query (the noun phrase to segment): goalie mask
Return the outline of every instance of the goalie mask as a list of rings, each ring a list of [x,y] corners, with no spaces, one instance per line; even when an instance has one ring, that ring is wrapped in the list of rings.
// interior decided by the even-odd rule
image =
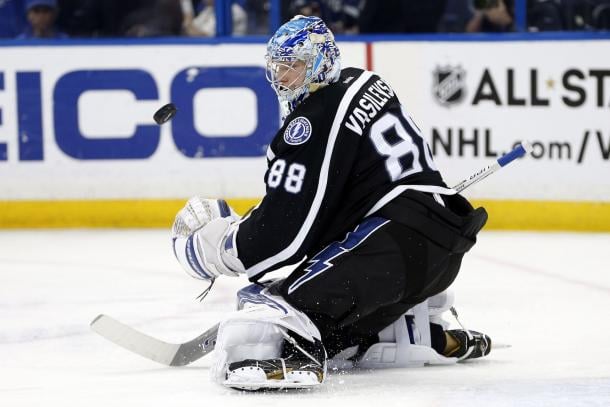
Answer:
[[[284,119],[301,102],[312,92],[323,86],[338,80],[340,73],[340,54],[332,33],[320,18],[312,17],[297,16],[280,27],[270,40],[267,46],[266,60],[267,64],[267,78],[278,96]]]

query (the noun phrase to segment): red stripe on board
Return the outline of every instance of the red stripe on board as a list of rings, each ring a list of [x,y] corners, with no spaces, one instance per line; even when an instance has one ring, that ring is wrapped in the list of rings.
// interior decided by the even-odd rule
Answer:
[[[366,44],[366,69],[369,71],[373,71],[373,50],[372,43],[368,42]]]

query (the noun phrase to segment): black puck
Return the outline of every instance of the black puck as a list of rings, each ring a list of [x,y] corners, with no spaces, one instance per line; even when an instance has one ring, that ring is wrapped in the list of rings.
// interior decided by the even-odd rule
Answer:
[[[177,110],[176,106],[172,103],[168,103],[160,108],[160,109],[156,111],[153,117],[156,123],[160,125],[165,123],[173,118],[176,114]]]

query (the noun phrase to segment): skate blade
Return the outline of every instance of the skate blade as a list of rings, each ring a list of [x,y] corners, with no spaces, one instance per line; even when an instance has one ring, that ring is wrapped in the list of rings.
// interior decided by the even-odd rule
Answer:
[[[314,373],[308,372],[292,372],[288,373],[288,378],[276,379],[266,379],[260,376],[260,372],[257,372],[258,369],[245,370],[248,374],[240,374],[236,372],[221,383],[225,386],[238,389],[251,391],[269,389],[288,389],[311,388],[321,384]]]
[[[502,343],[493,343],[492,341],[492,350],[501,349],[505,349],[513,347],[511,346],[513,345]]]
[[[229,380],[225,380],[222,384],[227,387],[241,390],[254,391],[261,390],[300,389],[312,388],[320,385],[320,382],[312,383],[292,382],[283,380],[279,380],[260,382],[237,382]]]

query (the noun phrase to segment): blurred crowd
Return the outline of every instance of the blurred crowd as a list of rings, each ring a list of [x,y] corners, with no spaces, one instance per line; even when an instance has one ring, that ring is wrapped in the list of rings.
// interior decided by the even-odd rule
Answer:
[[[182,36],[216,36],[215,0],[0,0],[0,38],[137,37]],[[296,14],[321,16],[336,34],[467,32],[514,32],[515,23],[514,0],[280,0],[281,17],[284,22]],[[610,30],[610,0],[527,0],[527,31],[582,30]],[[268,34],[271,2],[267,0],[233,0],[230,6],[233,36]]]

